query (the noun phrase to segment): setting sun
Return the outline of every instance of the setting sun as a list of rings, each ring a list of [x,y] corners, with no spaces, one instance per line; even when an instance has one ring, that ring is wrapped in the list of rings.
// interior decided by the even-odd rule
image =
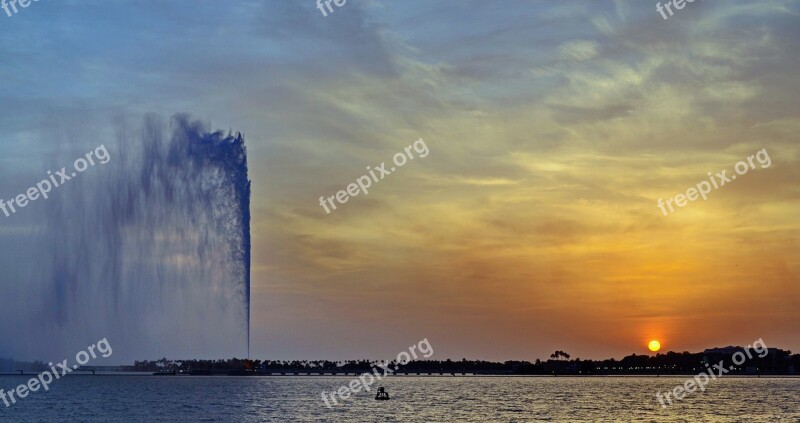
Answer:
[[[653,340],[649,342],[648,347],[650,351],[655,352],[659,351],[661,347],[660,342],[656,340]]]

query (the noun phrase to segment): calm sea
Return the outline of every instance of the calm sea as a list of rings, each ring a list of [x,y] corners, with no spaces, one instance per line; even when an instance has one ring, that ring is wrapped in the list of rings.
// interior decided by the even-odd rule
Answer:
[[[535,378],[499,377],[394,377],[381,382],[393,399],[389,401],[374,401],[374,393],[359,392],[334,409],[327,409],[319,396],[322,390],[332,391],[350,381],[353,377],[228,377],[69,376],[53,383],[49,392],[36,392],[7,409],[0,401],[0,421],[23,422],[321,422],[514,422],[541,421],[683,421],[800,422],[800,379],[784,378],[730,378],[711,382],[706,391],[693,393],[681,402],[664,409],[656,401],[655,392],[670,390],[687,379],[679,377]],[[26,381],[30,377],[2,376],[0,386],[6,390]]]

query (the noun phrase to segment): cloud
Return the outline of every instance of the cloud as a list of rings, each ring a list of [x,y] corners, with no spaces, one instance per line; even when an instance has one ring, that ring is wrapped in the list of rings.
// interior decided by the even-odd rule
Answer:
[[[103,129],[106,109],[122,115],[187,110],[220,126],[245,132],[254,180],[255,293],[270,307],[254,311],[264,325],[258,341],[264,350],[284,357],[317,356],[333,350],[348,358],[385,328],[365,323],[364,316],[394,317],[393,333],[411,333],[420,327],[444,337],[463,335],[463,355],[529,358],[550,345],[580,337],[601,350],[582,346],[582,356],[629,353],[637,331],[662,323],[680,345],[703,345],[694,327],[734,338],[737,324],[757,312],[788,324],[798,317],[786,304],[798,294],[792,284],[799,270],[790,252],[797,236],[796,205],[798,106],[798,3],[787,0],[697,2],[664,22],[651,3],[632,1],[525,2],[515,7],[480,1],[350,2],[324,18],[311,2],[244,1],[222,8],[214,2],[171,2],[149,8],[108,4],[80,9],[67,2],[55,3],[1,27],[0,51],[7,54],[0,72],[9,83],[0,87],[0,104],[16,113],[0,116],[7,150],[1,161],[22,168],[18,159],[37,161],[57,144],[34,143],[45,108],[63,113],[65,125],[72,121]],[[665,220],[655,200],[684,190],[710,170],[722,169],[766,146],[775,165]],[[432,152],[328,217],[318,205],[318,196],[331,193],[422,136]],[[690,306],[714,295],[719,280],[726,280],[723,299],[697,315]],[[770,278],[755,306],[741,303],[763,274]],[[0,188],[13,193],[25,179],[7,167]],[[603,328],[623,322],[632,330],[602,340]],[[319,328],[312,314],[337,316],[333,329]],[[697,317],[724,315],[729,323],[716,326]],[[726,310],[740,306],[751,310],[747,316],[728,316]],[[328,346],[308,346],[307,338],[331,340]],[[767,296],[783,297],[774,314]],[[783,329],[777,337],[790,343],[790,331]],[[68,112],[78,104],[88,112]],[[278,346],[267,335],[287,341]],[[88,18],[98,25],[79,25]]]
[[[586,61],[594,58],[599,54],[597,44],[591,41],[573,41],[562,44],[559,48],[559,54],[563,59],[577,61]]]

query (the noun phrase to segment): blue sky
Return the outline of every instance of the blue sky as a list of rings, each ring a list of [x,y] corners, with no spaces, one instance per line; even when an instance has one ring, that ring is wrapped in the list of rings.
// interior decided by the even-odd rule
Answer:
[[[136,127],[147,112],[164,117],[186,112],[218,129],[240,131],[246,136],[253,182],[253,342],[255,355],[277,358],[341,358],[392,355],[426,336],[442,356],[505,359],[546,357],[557,348],[573,355],[599,357],[639,351],[650,337],[663,337],[666,349],[699,349],[760,339],[798,350],[800,342],[790,329],[798,317],[797,260],[797,169],[799,8],[796,0],[696,1],[664,21],[652,1],[351,1],[324,18],[311,0],[227,1],[94,1],[40,0],[10,18],[0,12],[0,145],[0,195],[9,196],[30,186],[49,165],[73,158],[64,144],[94,147],[103,139],[116,139],[115,126],[121,119]],[[776,166],[750,176],[705,202],[664,219],[654,203],[765,147]],[[334,214],[324,215],[316,199],[334,192],[421,136],[432,153]],[[0,263],[12,268],[0,287],[16,283],[36,261],[21,235],[37,224],[33,215],[0,222]],[[607,327],[625,328],[612,335],[603,333]]]

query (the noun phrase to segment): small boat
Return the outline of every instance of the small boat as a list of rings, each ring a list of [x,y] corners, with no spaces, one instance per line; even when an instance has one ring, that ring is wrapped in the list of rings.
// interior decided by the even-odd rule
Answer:
[[[390,400],[389,394],[387,393],[383,387],[379,387],[377,392],[376,395],[375,400]]]
[[[153,373],[154,376],[174,376],[176,375],[176,371],[172,370],[160,370],[158,371]]]

